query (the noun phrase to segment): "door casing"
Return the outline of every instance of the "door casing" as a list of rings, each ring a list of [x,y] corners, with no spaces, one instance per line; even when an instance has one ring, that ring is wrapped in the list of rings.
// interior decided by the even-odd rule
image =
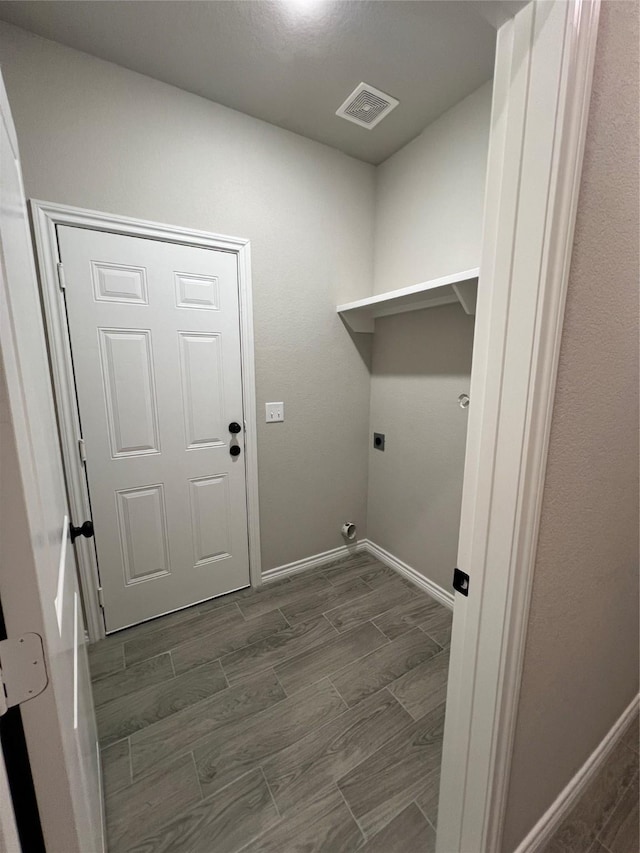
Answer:
[[[34,230],[51,366],[71,512],[74,525],[91,516],[88,488],[78,442],[81,435],[64,296],[64,280],[55,227],[65,225],[233,253],[237,259],[238,275],[243,404],[245,424],[245,453],[250,581],[254,589],[262,584],[260,545],[257,451],[257,435],[250,243],[248,239],[230,237],[32,199],[30,203]],[[102,639],[105,635],[98,594],[99,580],[95,550],[91,541],[79,536],[76,542],[80,579],[90,641]]]
[[[457,566],[470,575],[468,596],[455,595],[438,819],[437,853],[456,851],[494,853],[501,850],[537,544],[563,322],[592,85],[600,0],[533,0],[500,26],[498,33],[470,397],[469,417]]]

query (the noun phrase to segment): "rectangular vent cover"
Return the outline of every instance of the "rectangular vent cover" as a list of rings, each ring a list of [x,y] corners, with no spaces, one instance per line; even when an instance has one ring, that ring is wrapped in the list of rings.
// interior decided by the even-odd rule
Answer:
[[[370,130],[376,125],[398,105],[399,101],[374,87],[362,82],[346,100],[336,112],[337,115]]]

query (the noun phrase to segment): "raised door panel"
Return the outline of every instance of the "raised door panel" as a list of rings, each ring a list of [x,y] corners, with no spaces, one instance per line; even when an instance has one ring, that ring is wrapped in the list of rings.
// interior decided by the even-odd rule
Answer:
[[[221,446],[225,444],[223,419],[224,405],[223,393],[224,389],[221,336],[217,334],[179,332],[182,388],[187,449]]]
[[[232,540],[230,524],[231,512],[228,474],[222,474],[214,476],[190,480],[190,503],[194,552],[194,567],[229,557],[232,551]]]
[[[160,446],[150,330],[99,329],[99,333],[106,408],[112,457],[116,458],[160,452]]]
[[[116,493],[117,511],[125,581],[127,585],[170,573],[168,551],[168,542],[164,490],[162,484],[145,487],[121,490]]]
[[[174,276],[177,307],[184,308],[214,310],[220,310],[219,281],[218,277],[206,276],[190,273],[175,272]]]
[[[98,302],[112,302],[128,304],[148,304],[148,287],[145,267],[134,267],[111,263],[91,261],[91,273],[94,295],[94,299]]]

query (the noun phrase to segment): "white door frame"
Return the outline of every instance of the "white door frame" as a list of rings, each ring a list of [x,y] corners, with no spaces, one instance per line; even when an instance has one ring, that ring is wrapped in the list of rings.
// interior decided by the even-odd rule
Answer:
[[[474,346],[458,566],[470,576],[468,598],[456,593],[448,688],[437,839],[437,853],[499,853],[501,846],[550,430],[592,80],[600,0],[532,1],[501,27],[498,33],[481,262]]]
[[[245,455],[250,578],[252,587],[261,586],[261,563],[259,518],[255,374],[250,247],[250,240],[220,235],[37,200],[30,200],[52,374],[70,506],[74,523],[79,524],[90,516],[88,488],[79,449],[80,428],[73,372],[64,293],[64,276],[61,269],[56,226],[65,225],[234,253],[237,258],[238,275],[243,405],[245,424]],[[93,543],[80,536],[76,541],[80,578],[90,640],[95,641],[106,636],[98,598],[98,579],[96,555]]]

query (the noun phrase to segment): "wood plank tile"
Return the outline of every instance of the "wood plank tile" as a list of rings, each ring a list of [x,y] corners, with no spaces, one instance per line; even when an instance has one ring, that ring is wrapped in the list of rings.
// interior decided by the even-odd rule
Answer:
[[[598,840],[612,853],[633,853],[640,849],[639,808],[639,798],[640,794],[637,773],[635,778],[620,799],[611,816],[598,836]]]
[[[363,833],[368,840],[372,838],[385,827],[411,802],[416,802],[430,790],[437,796],[437,786],[440,780],[440,773],[435,771],[419,779],[405,788],[399,788],[378,808],[359,819],[359,824]]]
[[[109,639],[99,641],[88,646],[89,665],[92,681],[124,669],[124,651],[122,642],[110,642]]]
[[[338,785],[354,815],[368,837],[378,831],[416,797],[416,788],[422,790],[431,783],[433,775],[439,772],[444,724],[444,707],[440,706],[390,740],[375,753],[339,780]]]
[[[325,641],[275,667],[275,672],[286,692],[290,695],[297,690],[337,671],[347,664],[360,658],[383,645],[388,644],[389,641],[372,623],[368,622],[360,626]]]
[[[356,577],[337,585],[295,599],[290,603],[282,607],[282,611],[287,620],[293,625],[319,615],[332,608],[372,591],[371,587],[366,584],[362,578]]]
[[[368,757],[387,741],[412,724],[412,718],[386,690],[382,690],[320,728],[263,762],[262,767],[281,814],[285,816],[313,801],[325,790],[334,786],[337,781]]]
[[[444,650],[411,669],[399,678],[389,684],[389,690],[410,714],[416,720],[446,701],[449,661],[449,650]]]
[[[234,591],[200,603],[193,606],[198,614],[212,613],[217,610],[226,608],[231,603],[235,604],[239,596],[245,594],[249,594],[253,592],[252,588],[249,586],[241,590]]]
[[[636,753],[640,753],[640,722],[637,712],[627,729],[623,738],[623,742]]]
[[[231,723],[239,724],[284,699],[286,694],[272,670],[222,691],[207,699],[197,703],[133,734],[131,738],[131,758],[134,777],[146,771],[156,763],[172,755],[177,755],[190,751],[198,744],[222,726]]]
[[[331,676],[331,680],[350,707],[355,705],[367,696],[386,686],[413,668],[432,657],[440,651],[440,647],[430,638],[419,629],[415,629],[370,653],[365,657],[346,666]]]
[[[227,682],[218,660],[165,682],[108,702],[96,709],[99,737],[102,744],[107,745],[123,738],[184,708],[227,688]]]
[[[416,793],[415,802],[425,816],[434,827],[437,827],[439,800],[439,795],[441,768],[440,767],[430,775],[430,784],[422,787],[420,791]]]
[[[174,612],[157,617],[127,628],[118,631],[109,635],[103,642],[110,644],[123,643],[127,641],[137,639],[154,632],[164,630],[186,620],[193,618],[198,615],[198,610],[197,606],[190,606]]]
[[[239,622],[193,639],[176,647],[171,652],[176,676],[208,661],[214,660],[267,638],[289,627],[287,621],[279,610],[275,610],[248,621],[243,619]]]
[[[327,791],[303,808],[277,823],[272,829],[261,835],[246,847],[242,849],[242,853],[352,853],[361,847],[363,836],[338,791],[333,788]]]
[[[130,849],[149,832],[157,826],[160,816],[163,822],[169,821],[190,806],[195,805],[201,796],[192,756],[190,754],[168,762],[160,768],[107,798],[105,804],[107,819],[109,853],[117,853]]]
[[[341,632],[348,630],[363,622],[371,620],[398,604],[412,599],[412,592],[399,581],[392,579],[372,592],[328,611],[326,615],[327,619]]]
[[[408,853],[413,850],[417,853],[435,853],[436,833],[415,803],[411,803],[384,828],[370,839],[362,849],[362,853]]]
[[[320,726],[327,723],[345,710],[345,705],[334,687],[325,679],[240,723],[231,723],[220,728],[200,746],[193,749],[199,778],[205,796],[215,792],[249,769],[266,760],[275,753],[289,746]]]
[[[420,627],[424,631],[443,648],[449,648],[451,640],[451,633],[453,614],[449,609],[443,606],[439,609],[434,611],[421,623]]]
[[[426,594],[417,594],[413,599],[395,606],[374,620],[374,624],[392,640],[415,627],[419,627],[431,616],[446,608]]]
[[[101,751],[101,763],[103,786],[105,796],[109,796],[124,787],[130,784],[132,780],[131,774],[130,747],[128,739],[124,739],[106,748]]]
[[[271,579],[264,580],[263,587],[257,590],[250,587],[241,590],[237,592],[233,593],[233,597],[236,602],[245,599],[252,598],[257,595],[260,595],[267,590],[271,591],[290,583],[292,579],[299,578],[303,576],[307,577],[312,573],[304,571],[299,575],[289,575],[281,576],[275,580]]]
[[[223,657],[221,661],[225,673],[231,684],[248,677],[253,677],[263,671],[303,652],[336,636],[336,632],[323,616],[321,616],[282,630],[256,643],[242,648]]]
[[[329,587],[329,581],[321,574],[304,574],[292,577],[286,584],[267,584],[261,590],[246,598],[241,598],[236,601],[245,618],[250,619],[276,609],[289,605],[295,601],[297,596],[301,598],[313,592],[320,591]]]
[[[368,585],[375,589],[386,584],[390,580],[396,580],[402,583],[403,579],[398,573],[381,563],[377,562],[376,563],[363,569],[360,576]]]
[[[587,853],[611,853],[596,839],[593,843],[589,848]],[[549,853],[549,848],[548,848],[542,853]]]
[[[548,853],[573,853],[577,850],[587,850],[591,844],[607,823],[623,793],[633,780],[637,771],[638,757],[621,740],[613,750],[597,777],[591,782],[574,808],[556,831],[548,846]]]
[[[337,560],[324,564],[318,569],[331,583],[339,585],[347,580],[359,576],[363,568],[381,564],[378,560],[366,552],[358,552],[350,557]]]
[[[165,653],[158,656],[131,666],[102,678],[93,683],[93,694],[95,706],[99,706],[110,700],[125,696],[145,688],[171,679],[174,674],[170,653]]]
[[[431,744],[415,730],[434,714],[430,711],[415,723],[411,717],[431,707],[443,689],[442,661],[429,664],[440,653],[438,644],[412,621],[431,616],[430,600],[369,555],[361,554],[303,575],[284,578],[260,592],[245,589],[107,638],[103,652],[108,682],[99,688],[100,733],[105,739],[105,777],[110,777],[108,822],[134,825],[109,853],[164,851],[174,853],[249,853],[253,851],[351,853],[365,844],[385,844],[390,853],[398,838],[419,850],[427,840],[411,834],[437,810],[439,767],[432,755],[442,747]],[[391,633],[390,641],[361,609],[336,630],[322,614],[366,599],[368,608],[385,607],[373,617]],[[345,782],[354,797],[361,786],[376,790],[357,823],[337,786]],[[351,709],[325,674],[342,677],[357,663],[363,664],[357,687],[350,686]],[[156,652],[171,658],[178,675],[165,681],[149,684]],[[178,803],[163,805],[165,773],[177,762]],[[190,759],[199,790],[185,806],[193,777],[180,777]],[[149,798],[142,801],[140,783],[157,778]],[[409,712],[383,686],[390,683],[410,708]],[[119,805],[119,798],[132,789],[134,805]],[[428,759],[418,771],[416,755],[421,749]],[[447,632],[448,626],[430,621],[431,630]],[[422,819],[408,808],[412,802],[422,809]],[[108,698],[107,684],[123,694]],[[231,687],[224,676],[223,662],[230,671]],[[136,801],[142,818],[135,823]],[[420,743],[409,742],[413,732]]]
[[[133,639],[125,640],[124,646],[126,666],[131,665],[170,650],[188,641],[243,622],[243,618],[235,603],[230,602],[225,606],[213,611],[194,615],[177,623],[152,632],[147,632],[143,636]]]
[[[177,853],[181,851],[192,853],[235,853],[254,837],[265,830],[278,820],[278,814],[261,771],[257,768],[241,777],[212,797],[203,800],[195,806],[177,817],[164,823],[161,828],[150,834],[130,849],[130,853]]]

